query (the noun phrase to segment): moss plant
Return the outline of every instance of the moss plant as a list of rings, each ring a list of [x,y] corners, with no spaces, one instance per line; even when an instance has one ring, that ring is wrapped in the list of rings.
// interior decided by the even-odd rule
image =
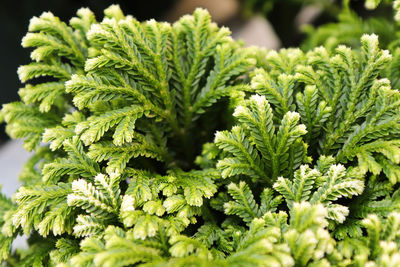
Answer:
[[[200,9],[173,24],[150,21],[140,22],[122,13],[117,5],[105,9],[105,18],[99,23],[89,9],[80,9],[67,25],[49,12],[31,19],[28,33],[22,41],[23,47],[34,47],[31,55],[33,62],[18,69],[21,82],[29,82],[19,92],[22,101],[4,105],[0,114],[11,137],[25,139],[24,148],[35,153],[23,168],[20,177],[22,184],[11,200],[0,195],[0,259],[8,266],[393,266],[400,265],[400,166],[400,92],[391,88],[388,72],[392,57],[388,51],[380,49],[377,35],[362,35],[359,50],[339,45],[336,49],[315,48],[306,53],[294,48],[267,52],[257,48],[244,48],[231,38],[229,30],[212,23],[207,11]],[[12,242],[20,234],[28,237],[28,249],[12,250]]]

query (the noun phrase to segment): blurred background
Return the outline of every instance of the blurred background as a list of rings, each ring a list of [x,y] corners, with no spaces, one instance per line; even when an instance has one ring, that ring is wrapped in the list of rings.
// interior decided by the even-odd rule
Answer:
[[[2,104],[18,100],[18,89],[22,86],[18,79],[16,71],[19,65],[23,65],[30,62],[29,56],[30,50],[21,48],[21,38],[26,34],[30,18],[34,16],[38,16],[45,11],[50,11],[64,21],[68,22],[80,7],[88,7],[95,13],[98,20],[103,18],[103,10],[112,4],[119,4],[124,12],[132,15],[141,20],[153,18],[173,22],[184,14],[190,13],[197,7],[207,8],[217,23],[231,28],[234,38],[243,40],[248,45],[256,45],[272,49],[278,49],[282,47],[302,46],[307,51],[306,32],[311,33],[316,26],[332,22],[337,22],[343,8],[343,2],[349,1],[343,0],[157,0],[135,1],[77,0],[0,0],[0,54],[0,77],[1,85],[0,103]],[[22,164],[29,157],[29,153],[24,151],[20,141],[9,141],[2,124],[0,128],[0,167],[3,172],[0,181],[6,194],[11,195],[17,188],[16,178]],[[366,18],[372,15],[377,11],[369,11],[364,8],[364,0],[352,0],[349,4],[358,16]],[[310,39],[307,46],[318,45],[318,41]],[[384,24],[382,32],[386,29]]]

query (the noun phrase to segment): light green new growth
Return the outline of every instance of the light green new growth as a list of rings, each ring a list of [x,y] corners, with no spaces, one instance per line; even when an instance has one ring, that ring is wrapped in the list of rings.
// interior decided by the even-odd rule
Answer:
[[[217,132],[215,139],[215,144],[220,148],[234,157],[227,157],[219,161],[217,166],[222,172],[222,177],[228,177],[239,174],[246,174],[256,180],[267,182],[276,179],[279,174],[291,174],[303,161],[307,161],[305,156],[306,152],[306,146],[299,138],[307,133],[305,125],[299,123],[300,117],[298,113],[292,112],[287,112],[283,117],[278,128],[274,126],[273,113],[268,101],[263,96],[255,95],[236,108],[233,115],[238,119],[242,126],[235,126],[231,132]]]

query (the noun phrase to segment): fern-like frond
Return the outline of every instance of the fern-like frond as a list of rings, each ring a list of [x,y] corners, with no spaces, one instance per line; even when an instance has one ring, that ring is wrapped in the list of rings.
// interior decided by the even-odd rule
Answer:
[[[278,191],[285,199],[290,209],[294,203],[298,202],[307,201],[313,204],[322,203],[326,208],[328,212],[327,218],[342,223],[345,219],[349,212],[348,207],[338,204],[331,203],[343,197],[351,198],[352,196],[359,195],[363,192],[364,184],[361,180],[355,179],[349,175],[343,165],[333,165],[322,174],[318,169],[310,169],[307,165],[303,165],[295,173],[293,181],[280,177],[274,185],[274,189]]]
[[[126,167],[130,159],[140,157],[153,158],[161,161],[168,160],[166,153],[167,153],[164,147],[158,147],[151,138],[146,138],[141,135],[137,134],[135,136],[135,142],[130,143],[120,146],[116,146],[110,141],[105,141],[94,144],[90,146],[89,151],[87,155],[93,160],[97,162],[107,161],[108,159],[107,166],[108,164],[107,171],[109,174],[116,173],[121,173]]]
[[[92,161],[85,153],[81,142],[78,138],[74,138],[63,141],[64,150],[67,152],[68,158],[57,158],[54,162],[46,164],[43,168],[43,181],[48,183],[51,182],[57,182],[65,175],[87,177],[92,177],[96,175],[99,171],[99,167],[96,162]]]
[[[231,201],[224,204],[225,213],[229,215],[233,214],[237,215],[243,219],[247,223],[251,222],[255,218],[256,218],[259,212],[259,205],[255,202],[254,197],[248,186],[245,182],[241,182],[237,185],[232,183],[228,185],[228,192],[232,197],[235,201]]]
[[[90,107],[96,115],[88,118],[78,126],[77,131],[86,145],[101,140],[106,131],[113,131],[113,140],[116,145],[132,142],[133,136],[127,133],[134,129],[148,131],[137,126],[136,120],[144,114],[160,122],[159,128],[163,134],[168,136],[172,133],[183,140],[185,149],[178,149],[178,153],[188,153],[188,134],[194,130],[193,124],[208,108],[222,97],[227,96],[234,90],[241,90],[241,86],[235,86],[234,81],[254,64],[252,57],[252,50],[241,48],[230,39],[228,30],[224,28],[220,29],[210,21],[210,16],[205,10],[197,9],[193,15],[183,18],[173,25],[151,21],[140,23],[131,17],[105,18],[101,24],[93,24],[87,34],[90,43],[98,52],[86,61],[85,68],[87,75],[77,74],[66,84],[66,91],[74,95],[74,103],[79,109]],[[119,109],[97,111],[96,105],[106,101],[119,102]]]
[[[280,76],[276,74],[284,70],[279,64],[285,65],[283,60],[294,60],[298,63],[294,68],[286,70],[283,74],[294,76],[292,94],[296,95],[296,101],[291,100],[292,106],[287,106],[284,110],[298,111],[300,115],[300,121],[308,128],[304,139],[310,146],[310,153],[315,159],[322,155],[333,155],[338,163],[346,164],[350,161],[357,161],[363,173],[370,172],[377,175],[383,172],[393,183],[397,182],[399,171],[397,167],[398,159],[393,156],[399,148],[397,142],[398,138],[399,112],[400,104],[398,91],[391,88],[389,80],[385,78],[385,68],[391,62],[392,58],[388,51],[379,48],[378,37],[374,34],[361,36],[361,51],[356,51],[342,45],[333,50],[322,47],[316,48],[306,54],[296,53],[294,57],[288,50],[273,52],[267,57],[265,70],[255,70],[252,86],[254,91],[261,94],[279,110],[283,108],[277,99],[277,94],[265,89],[270,88],[272,84],[279,82]]]
[[[280,173],[291,173],[306,159],[305,154],[306,154],[305,147],[299,139],[303,135],[307,132],[304,125],[298,124],[299,120],[299,114],[293,112],[289,112],[284,115],[278,128],[274,125],[272,109],[264,96],[255,95],[236,108],[234,115],[238,120],[240,126],[233,127],[231,132],[217,132],[215,140],[215,144],[224,151],[233,156],[224,158],[218,162],[217,167],[222,170],[223,177],[228,177],[240,174],[244,174],[248,175],[252,178],[266,183],[270,183],[276,179]]]
[[[41,141],[43,132],[46,128],[50,128],[54,127],[59,123],[61,118],[56,114],[52,114],[48,113],[44,114],[41,113],[38,108],[25,105],[20,102],[16,102],[12,103],[3,105],[2,111],[4,119],[7,123],[6,131],[11,137],[16,138],[25,139],[24,144],[24,148],[29,151],[35,150],[39,145]]]
[[[79,243],[75,240],[66,238],[62,238],[57,240],[56,245],[56,249],[51,252],[50,255],[52,262],[59,263],[65,263],[73,256],[79,252]]]
[[[115,217],[119,206],[119,185],[115,177],[109,178],[102,174],[98,174],[94,179],[94,184],[93,184],[82,179],[76,180],[72,183],[72,193],[68,195],[68,205],[73,206],[80,207],[93,216],[99,218],[107,219]]]
[[[81,252],[71,258],[69,266],[86,266],[89,264],[96,266],[125,266],[152,261],[156,261],[160,259],[160,251],[154,248],[145,246],[135,241],[130,233],[127,233],[116,227],[110,226],[105,231],[104,240],[100,240],[95,238],[86,238],[81,243]]]
[[[71,219],[67,217],[69,216],[72,210],[67,208],[67,196],[71,191],[70,184],[59,183],[56,185],[39,185],[28,187],[21,187],[15,195],[14,197],[18,206],[12,217],[13,225],[17,228],[21,226],[26,234],[28,233],[34,228],[42,232],[43,235],[47,235],[50,229],[54,229],[57,235],[70,230],[67,228],[71,226]]]

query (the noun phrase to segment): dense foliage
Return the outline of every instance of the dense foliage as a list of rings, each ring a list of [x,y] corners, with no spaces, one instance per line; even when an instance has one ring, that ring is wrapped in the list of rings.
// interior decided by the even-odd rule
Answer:
[[[35,153],[20,173],[22,185],[11,200],[0,195],[0,259],[10,266],[361,266],[395,266],[400,264],[400,92],[390,86],[397,85],[395,59],[388,50],[380,49],[377,35],[362,35],[359,45],[352,49],[344,45],[310,48],[308,52],[293,48],[276,51],[242,47],[230,37],[229,30],[212,23],[207,11],[200,9],[171,25],[150,20],[142,23],[130,16],[125,16],[116,5],[105,10],[105,18],[99,23],[89,9],[80,9],[67,25],[49,12],[31,19],[28,33],[22,41],[23,47],[34,47],[31,55],[33,62],[18,69],[20,80],[29,83],[19,91],[21,101],[4,105],[1,113],[11,137],[25,139],[24,148]],[[27,235],[29,248],[12,250],[12,242],[19,235]]]

